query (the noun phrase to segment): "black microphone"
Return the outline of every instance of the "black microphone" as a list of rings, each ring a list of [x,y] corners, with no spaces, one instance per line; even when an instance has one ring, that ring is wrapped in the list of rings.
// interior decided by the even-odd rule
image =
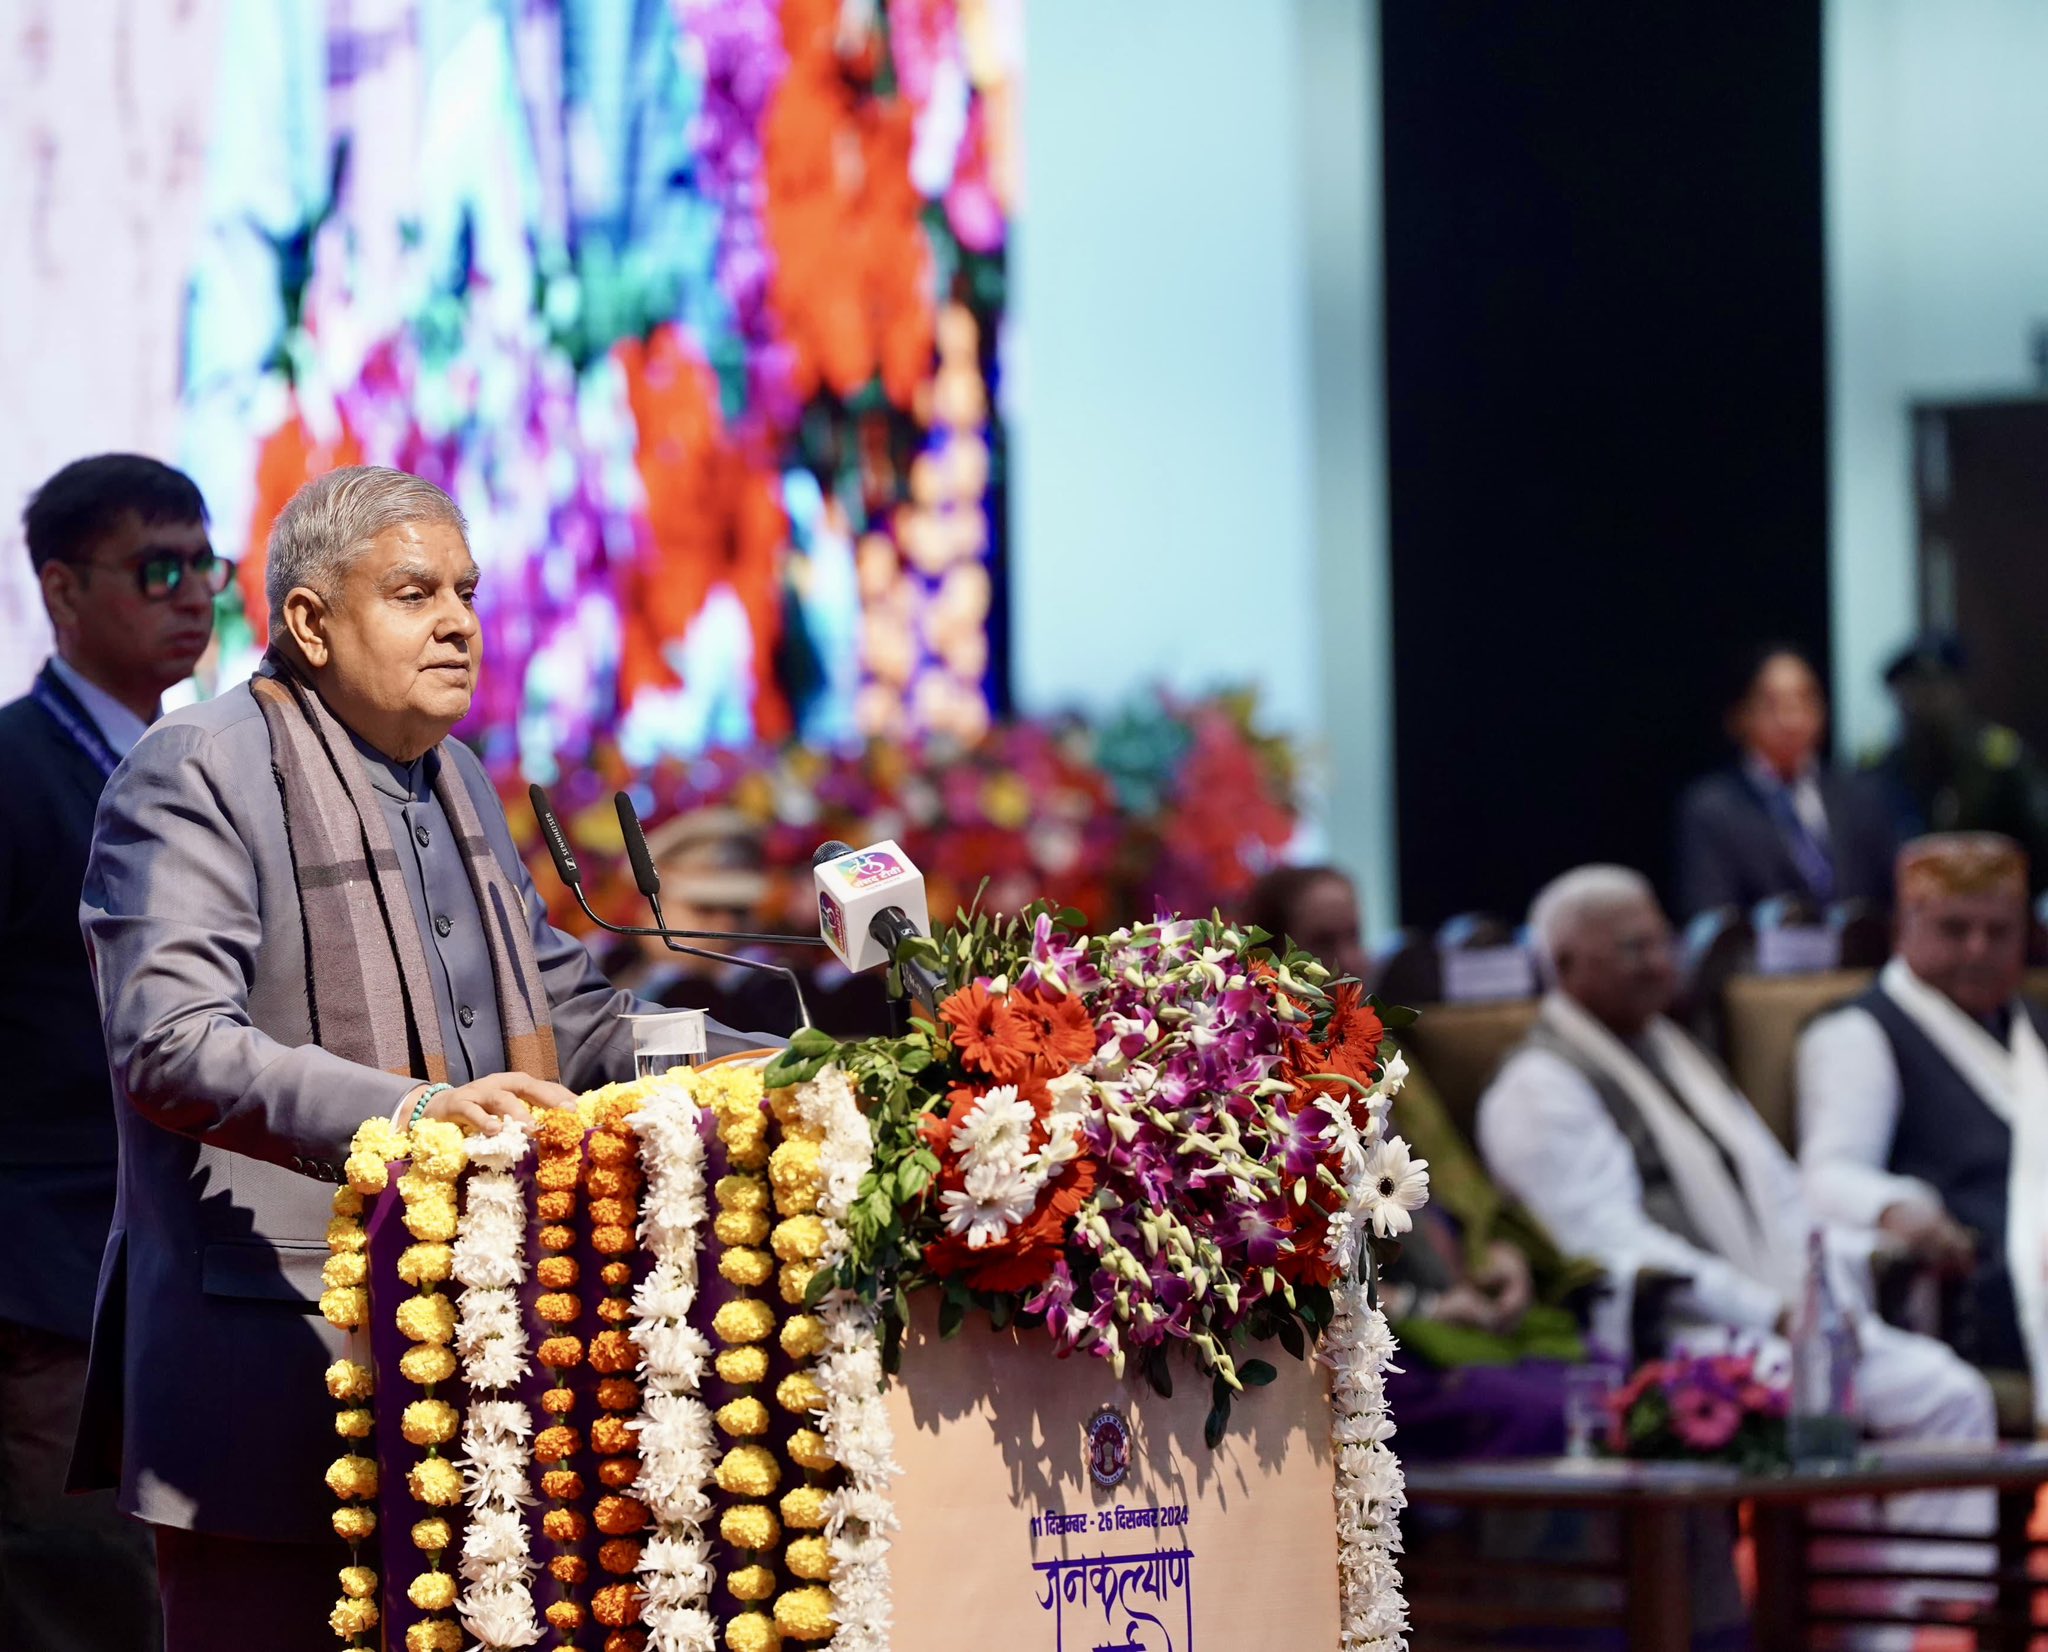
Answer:
[[[542,787],[537,782],[529,785],[529,800],[559,877],[581,898],[581,873],[562,828]]]
[[[821,938],[736,931],[702,931],[671,929],[664,924],[658,906],[654,909],[658,927],[621,926],[604,919],[592,908],[582,887],[580,873],[568,841],[543,789],[537,783],[529,786],[529,798],[559,875],[570,889],[586,917],[601,930],[623,936],[660,938],[670,950],[785,977],[796,995],[801,1027],[812,1027],[798,976],[790,968],[678,943],[689,940],[728,940],[769,945],[826,945]],[[631,813],[631,801],[621,792],[615,800],[637,884],[653,899],[659,883],[636,816]]]
[[[771,946],[827,946],[822,937],[742,931],[705,931],[643,928],[610,924],[592,911],[582,890],[580,873],[564,833],[540,785],[529,786],[529,796],[558,873],[574,893],[586,916],[599,926],[615,934],[696,940],[734,941]]]
[[[627,856],[640,894],[648,901],[656,928],[669,950],[785,978],[796,999],[800,1028],[809,1029],[813,1026],[798,975],[791,968],[733,954],[726,954],[682,944],[672,937],[682,932],[668,930],[659,895],[660,879],[649,851],[641,823],[629,794],[622,790],[616,793],[614,801]]]

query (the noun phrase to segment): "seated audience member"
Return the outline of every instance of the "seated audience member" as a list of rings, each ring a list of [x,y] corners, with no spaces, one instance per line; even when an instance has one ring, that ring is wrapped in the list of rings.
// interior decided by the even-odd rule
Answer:
[[[1896,951],[1875,985],[1851,1004],[1813,1022],[1800,1041],[1797,1064],[1801,1162],[1813,1206],[1832,1221],[1878,1229],[1910,1254],[1948,1274],[1944,1333],[1960,1354],[1981,1367],[2048,1372],[2048,1277],[2048,1019],[2018,999],[2029,925],[2026,859],[2012,840],[1991,834],[1949,834],[1916,839],[1898,857]]]
[[[1685,918],[1727,906],[1744,909],[1778,896],[1802,896],[1818,904],[1861,898],[1883,903],[1889,893],[1894,834],[1882,797],[1864,777],[1831,769],[1821,758],[1828,713],[1819,680],[1806,658],[1791,648],[1774,647],[1757,656],[1731,704],[1727,725],[1739,752],[1735,765],[1697,780],[1682,797],[1678,812],[1677,873],[1680,909]]]
[[[1566,874],[1544,889],[1532,909],[1531,926],[1550,990],[1530,1039],[1510,1056],[1479,1106],[1478,1144],[1496,1179],[1550,1228],[1588,1250],[1622,1289],[1644,1268],[1682,1277],[1672,1297],[1681,1342],[1747,1341],[1776,1362],[1803,1289],[1808,1236],[1814,1225],[1793,1160],[1707,1054],[1665,1016],[1677,986],[1670,929],[1645,878],[1621,867],[1591,866]],[[1844,1268],[1842,1288],[1856,1310],[1860,1350],[1855,1386],[1863,1423],[1877,1437],[1988,1443],[1994,1436],[1993,1403],[1985,1379],[1939,1343],[1890,1327],[1856,1304],[1859,1283]],[[1924,1525],[1976,1523],[1967,1505],[1938,1501],[1915,1512]]]
[[[1874,761],[1870,773],[1888,798],[1902,839],[1934,832],[1998,832],[2015,839],[2029,856],[2034,893],[2048,886],[2048,769],[2015,731],[1984,718],[1970,705],[1965,686],[1966,661],[1960,643],[1952,636],[1930,635],[1906,647],[1888,663],[1883,677],[1897,710],[1899,733],[1895,744]]]
[[[1425,1074],[1411,1066],[1395,1107],[1396,1126],[1431,1171],[1431,1199],[1385,1280],[1386,1304],[1404,1348],[1403,1370],[1389,1375],[1388,1392],[1408,1458],[1434,1460],[1556,1454],[1564,1445],[1564,1370],[1586,1356],[1576,1316],[1568,1304],[1599,1281],[1598,1266],[1565,1256],[1538,1222],[1493,1185]],[[1247,920],[1314,953],[1339,975],[1359,976],[1367,969],[1355,886],[1346,874],[1330,865],[1280,868],[1262,877],[1249,899]]]

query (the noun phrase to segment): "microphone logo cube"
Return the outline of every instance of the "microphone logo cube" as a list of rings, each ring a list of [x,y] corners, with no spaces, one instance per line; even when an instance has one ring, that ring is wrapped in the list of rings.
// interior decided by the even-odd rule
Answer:
[[[860,892],[879,887],[908,875],[904,864],[886,848],[875,848],[842,858],[836,863],[853,891]]]
[[[829,891],[820,889],[819,893],[819,916],[821,932],[834,952],[843,959],[849,955],[844,907]]]

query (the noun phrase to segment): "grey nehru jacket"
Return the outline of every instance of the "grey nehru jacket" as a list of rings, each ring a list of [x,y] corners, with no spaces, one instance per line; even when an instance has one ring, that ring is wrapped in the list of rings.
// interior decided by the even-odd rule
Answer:
[[[457,836],[432,788],[441,759],[431,752],[407,765],[389,757],[352,735],[380,804],[401,867],[429,964],[450,1083],[458,1086],[505,1068],[506,1055],[487,940]]]

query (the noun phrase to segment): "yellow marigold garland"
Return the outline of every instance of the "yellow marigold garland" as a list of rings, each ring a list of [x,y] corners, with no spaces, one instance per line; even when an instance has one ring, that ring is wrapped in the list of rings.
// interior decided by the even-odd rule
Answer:
[[[770,1367],[764,1344],[776,1334],[776,1315],[772,1304],[750,1293],[769,1284],[774,1275],[775,1259],[760,1245],[769,1236],[770,1181],[759,1173],[770,1165],[769,1118],[763,1108],[758,1074],[741,1069],[714,1069],[699,1075],[698,1099],[713,1115],[730,1170],[713,1187],[718,1210],[711,1232],[719,1247],[718,1272],[739,1294],[720,1306],[712,1320],[713,1339],[724,1345],[714,1364],[722,1381],[746,1391],[764,1384]],[[768,1431],[768,1407],[755,1393],[744,1392],[713,1413],[718,1430],[733,1442],[716,1465],[715,1482],[727,1495],[748,1499],[723,1511],[719,1533],[740,1557],[722,1580],[727,1594],[745,1609],[771,1601],[778,1585],[774,1563],[782,1527],[768,1503],[782,1481],[781,1469],[770,1449],[755,1442]],[[781,1638],[769,1613],[748,1609],[729,1619],[724,1633],[728,1652],[775,1652]]]
[[[450,1348],[457,1322],[456,1304],[441,1289],[453,1269],[449,1242],[456,1232],[456,1184],[467,1162],[461,1128],[447,1121],[422,1121],[410,1132],[410,1169],[397,1180],[405,1225],[416,1241],[401,1254],[397,1272],[417,1293],[400,1304],[396,1316],[397,1327],[414,1345],[401,1360],[401,1373],[424,1393],[403,1408],[400,1428],[404,1439],[424,1452],[406,1478],[413,1499],[431,1510],[460,1508],[463,1495],[462,1472],[441,1452],[458,1434],[462,1418],[454,1405],[435,1396],[435,1386],[452,1378],[456,1364]],[[432,1514],[414,1523],[410,1535],[427,1566],[408,1583],[407,1598],[415,1608],[432,1615],[452,1610],[458,1594],[457,1582],[442,1566],[454,1532],[450,1519]],[[427,1616],[407,1628],[406,1652],[460,1652],[463,1632],[453,1618]]]
[[[340,1504],[331,1519],[334,1531],[350,1548],[349,1564],[338,1574],[342,1593],[328,1619],[332,1630],[348,1647],[368,1647],[379,1622],[377,1572],[362,1562],[362,1545],[376,1533],[377,1459],[372,1442],[374,1377],[370,1364],[345,1358],[331,1364],[326,1374],[327,1390],[338,1406],[334,1427],[346,1450],[328,1468],[325,1482]],[[321,1313],[332,1325],[354,1336],[366,1327],[370,1310],[366,1232],[361,1219],[365,1194],[378,1192],[388,1183],[387,1160],[406,1155],[408,1139],[383,1118],[365,1121],[354,1134],[344,1163],[348,1183],[335,1191],[327,1237],[330,1255],[322,1270]]]
[[[778,1220],[771,1233],[771,1249],[780,1262],[779,1293],[798,1312],[785,1323],[781,1340],[786,1355],[807,1364],[826,1345],[821,1323],[801,1310],[825,1245],[826,1230],[817,1213],[824,1189],[821,1131],[804,1121],[795,1107],[793,1091],[782,1090],[768,1098],[784,1137],[770,1155],[769,1172]],[[830,1591],[821,1585],[831,1572],[829,1551],[822,1537],[794,1539],[784,1552],[784,1565],[800,1583],[775,1598],[772,1621],[779,1635],[806,1643],[829,1640],[835,1628]],[[823,1524],[823,1479],[837,1466],[821,1435],[809,1426],[797,1428],[785,1447],[789,1460],[806,1475],[803,1490],[817,1493],[816,1518],[811,1520],[811,1502],[791,1494],[783,1502],[783,1522],[796,1529]],[[779,1407],[807,1418],[824,1406],[824,1394],[811,1370],[801,1367],[776,1386],[775,1399]]]

